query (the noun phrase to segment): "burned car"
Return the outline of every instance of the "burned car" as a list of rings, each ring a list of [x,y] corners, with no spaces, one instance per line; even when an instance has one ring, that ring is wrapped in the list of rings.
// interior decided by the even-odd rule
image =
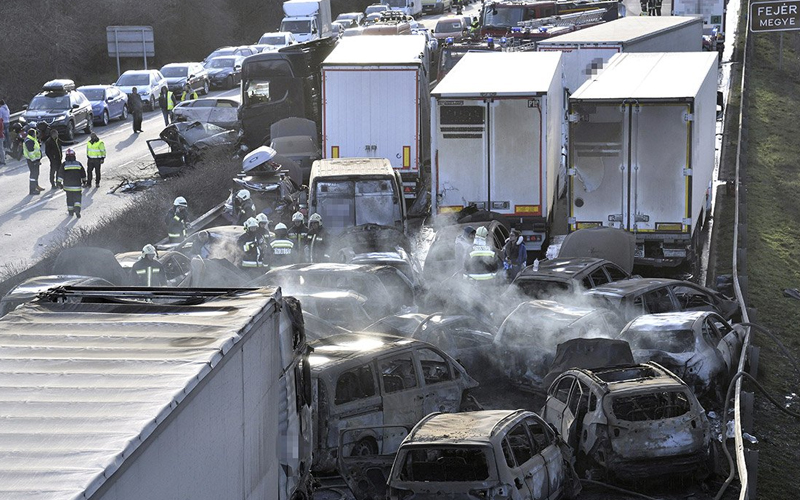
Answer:
[[[160,176],[168,177],[180,174],[184,168],[194,166],[203,153],[210,149],[217,148],[228,148],[232,153],[238,137],[236,132],[222,128],[212,124],[196,122],[177,122],[167,126],[159,135],[159,139],[153,139],[146,141]]]
[[[465,315],[448,315],[440,313],[429,314],[410,313],[385,317],[365,328],[366,331],[383,333],[412,338],[430,343],[454,358],[466,368],[469,373],[480,380],[493,377],[491,352],[496,329],[473,317]],[[479,378],[478,374],[487,375]]]
[[[632,278],[599,286],[585,292],[587,296],[597,299],[603,304],[613,307],[624,317],[625,321],[629,321],[641,315],[683,311],[715,311],[727,320],[734,320],[741,316],[739,304],[720,293],[688,281],[657,278]]]
[[[186,277],[190,271],[190,265],[191,257],[179,252],[173,251],[166,251],[157,255],[157,261],[161,263],[164,271],[164,275],[167,282],[167,286],[178,286]],[[138,259],[142,256],[142,252],[136,251],[116,254],[115,257],[125,271],[130,273],[133,266]]]
[[[660,477],[689,474],[704,475],[709,457],[710,427],[704,410],[689,387],[676,376],[656,363],[652,362],[638,365],[595,370],[571,369],[556,379],[551,386],[542,413],[543,418],[555,427],[577,456],[576,467],[578,474],[597,479],[602,477],[627,483],[639,480],[652,480]]]
[[[433,414],[420,421],[400,446],[389,479],[389,500],[402,500],[408,498],[465,498],[492,500],[506,499],[519,500],[559,499],[568,491],[572,495],[580,489],[562,452],[562,442],[550,426],[535,413],[523,410],[495,410],[450,414]]]
[[[312,120],[296,117],[289,117],[273,123],[270,128],[271,147],[280,154],[294,161],[299,167],[302,173],[302,184],[309,184],[311,167],[314,161],[322,158],[322,154],[318,139],[318,133],[316,123]]]
[[[345,429],[359,427],[365,430],[349,434],[348,441],[341,443],[343,453],[349,455],[376,455],[380,444],[386,446],[384,433],[369,428],[387,425],[413,426],[426,415],[433,412],[457,412],[470,403],[468,391],[478,385],[456,361],[429,344],[409,339],[380,334],[347,334],[314,341],[309,344],[314,351],[309,357],[312,373],[314,397],[313,413],[315,444],[313,471],[327,471],[335,469],[340,435]]]
[[[745,328],[738,325],[732,326],[719,315],[712,312],[681,312],[640,316],[629,323],[621,332],[619,338],[630,343],[636,362],[655,361],[677,375],[691,387],[699,398],[710,396],[715,397],[717,401],[722,401],[730,378],[736,371],[745,333]]]
[[[569,369],[576,368],[591,370],[620,366],[627,366],[636,364],[630,345],[626,341],[622,340],[603,338],[592,338],[586,339],[581,338],[569,340],[557,345],[556,354],[548,372],[543,381],[543,387],[549,388],[557,377]]]
[[[535,300],[521,303],[503,321],[494,340],[494,348],[497,359],[503,360],[501,368],[511,381],[525,389],[534,390],[547,390],[542,384],[543,379],[554,358],[557,345],[567,340],[577,338],[611,338],[617,336],[620,327],[618,316],[609,310],[572,306],[545,300]]]
[[[332,325],[349,330],[360,330],[372,321],[364,307],[367,300],[364,296],[349,290],[315,290],[309,289],[296,290],[291,294],[301,302],[304,314],[308,312]]]
[[[584,258],[558,258],[539,262],[528,266],[521,270],[510,286],[508,291],[504,294],[504,298],[510,299],[514,297],[527,297],[533,299],[545,299],[560,295],[570,294],[582,289],[591,289],[604,284],[630,278],[630,274],[620,267],[613,263],[604,259],[582,257]]]

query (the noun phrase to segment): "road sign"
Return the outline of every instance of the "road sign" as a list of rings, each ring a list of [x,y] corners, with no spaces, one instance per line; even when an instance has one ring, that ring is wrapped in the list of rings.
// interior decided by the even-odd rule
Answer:
[[[750,3],[750,30],[753,32],[767,32],[800,30],[800,0],[790,0],[786,1],[759,1]]]
[[[107,26],[107,40],[108,52],[110,57],[116,57],[117,61],[118,75],[120,72],[119,58],[123,57],[142,57],[144,60],[144,68],[147,69],[147,57],[155,57],[153,29],[151,26]]]

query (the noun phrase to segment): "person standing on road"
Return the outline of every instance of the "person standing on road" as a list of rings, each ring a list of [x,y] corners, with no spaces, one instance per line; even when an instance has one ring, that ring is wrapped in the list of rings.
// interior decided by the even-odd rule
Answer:
[[[27,137],[23,144],[23,154],[26,159],[29,170],[29,195],[38,195],[45,189],[38,185],[38,179],[42,154],[40,144],[37,138],[37,132],[35,127],[31,127],[27,132]]]
[[[288,231],[286,225],[282,223],[278,223],[275,227],[275,236],[269,244],[272,250],[272,254],[271,263],[274,267],[292,264],[295,263],[295,247],[294,243],[288,236]]]
[[[6,124],[1,116],[0,118],[0,166],[6,165],[5,151],[6,149],[5,143],[5,139],[8,135],[5,130],[4,124]]]
[[[650,14],[650,10],[649,3],[650,5],[650,0],[640,0],[640,16],[646,16]]]
[[[51,189],[55,189],[56,187],[58,173],[63,162],[62,147],[59,139],[59,135],[57,130],[51,128],[49,136],[45,142],[45,151],[50,163],[50,179]]]
[[[141,132],[143,108],[143,103],[139,94],[137,87],[133,87],[128,103],[129,111],[133,117],[133,133]]]
[[[185,83],[183,89],[181,97],[181,101],[193,100],[198,98],[196,91],[193,91],[188,83]]]
[[[269,228],[269,220],[267,215],[262,212],[257,214],[255,218],[258,223],[259,227],[259,231],[264,239],[265,242],[268,242],[274,235]]]
[[[143,247],[141,256],[133,265],[131,269],[132,281],[135,286],[156,287],[165,286],[166,283],[162,264],[157,260],[157,253],[155,248],[152,244],[148,244]]]
[[[165,87],[162,87],[161,93],[159,97],[159,104],[165,123],[165,127],[169,125],[173,120],[173,111],[175,104],[174,98],[174,94]]]
[[[527,250],[524,243],[524,239],[518,229],[515,228],[510,230],[510,234],[505,243],[503,250],[504,264],[504,268],[506,272],[506,277],[509,282],[512,282],[522,269],[526,266],[527,256]]]
[[[4,139],[2,145],[7,149],[11,149],[10,137],[9,133],[11,124],[10,117],[10,111],[4,100],[0,99],[0,117],[3,121],[3,133]]]
[[[322,218],[319,213],[313,213],[309,219],[309,228],[307,233],[305,250],[306,256],[306,261],[316,263],[329,261],[329,255],[327,254],[329,241],[327,232],[323,226]]]
[[[74,214],[77,218],[81,218],[82,187],[86,178],[86,172],[84,166],[76,160],[75,150],[67,149],[65,153],[65,161],[62,165],[58,175],[58,184],[66,193],[66,200],[69,217]]]
[[[657,16],[661,16],[662,14],[662,0],[651,0],[651,4],[653,9],[651,15]]]
[[[184,240],[187,236],[188,216],[188,203],[184,197],[180,196],[174,200],[173,206],[167,214],[166,220],[168,235],[170,243],[178,243]]]
[[[100,168],[106,157],[106,150],[104,142],[93,132],[87,145],[87,155],[88,173],[85,187],[90,187],[93,179],[93,171],[96,175],[95,182],[95,186],[98,187],[101,179]]]

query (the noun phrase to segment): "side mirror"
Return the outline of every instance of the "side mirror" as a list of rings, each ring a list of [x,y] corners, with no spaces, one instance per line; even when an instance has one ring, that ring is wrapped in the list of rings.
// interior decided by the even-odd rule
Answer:
[[[242,68],[242,66],[241,65],[238,65],[234,66],[234,69],[237,70],[241,70]]]
[[[72,109],[78,109],[80,106],[77,104],[72,104]]]
[[[26,104],[25,103],[22,107],[23,110],[27,110],[28,109],[28,105]]]
[[[194,74],[190,74],[188,77],[188,79],[191,79],[195,77],[195,75]]]

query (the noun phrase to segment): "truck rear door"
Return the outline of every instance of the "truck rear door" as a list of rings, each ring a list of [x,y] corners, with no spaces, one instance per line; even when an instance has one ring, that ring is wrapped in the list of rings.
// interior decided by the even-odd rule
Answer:
[[[370,146],[370,138],[371,120],[369,111],[372,107],[372,93],[358,90],[370,87],[370,72],[326,69],[323,71],[324,83],[324,96],[323,111],[324,115],[323,136],[323,158],[368,157],[373,155]]]
[[[437,205],[440,212],[457,211],[473,203],[480,208],[488,209],[488,170],[486,162],[488,140],[487,121],[487,106],[483,99],[439,99],[438,104],[437,150],[435,159],[436,177],[435,193],[438,197]]]

